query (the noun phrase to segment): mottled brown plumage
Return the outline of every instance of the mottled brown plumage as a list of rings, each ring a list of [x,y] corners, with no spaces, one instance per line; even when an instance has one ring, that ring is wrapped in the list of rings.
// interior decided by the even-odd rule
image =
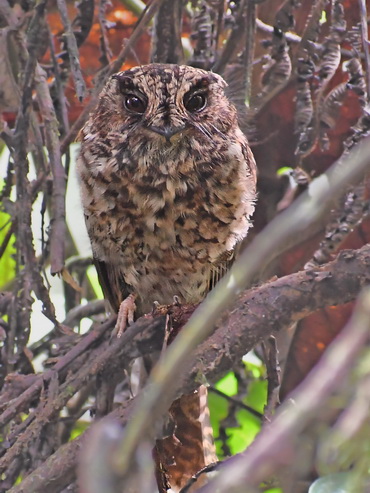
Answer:
[[[154,301],[169,305],[175,295],[185,303],[199,303],[224,271],[240,241],[246,236],[254,209],[256,178],[255,163],[246,138],[239,128],[236,109],[225,95],[226,82],[216,74],[185,66],[153,64],[130,69],[112,76],[101,94],[99,102],[82,131],[82,143],[78,166],[84,211],[96,265],[105,296],[116,312],[130,293],[136,296],[137,316],[150,310]]]

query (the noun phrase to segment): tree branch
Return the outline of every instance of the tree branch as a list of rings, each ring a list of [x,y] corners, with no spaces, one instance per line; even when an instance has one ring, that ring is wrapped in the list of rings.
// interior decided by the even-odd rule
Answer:
[[[312,312],[327,305],[335,305],[354,299],[362,288],[370,283],[370,246],[364,246],[360,251],[342,251],[337,259],[321,268],[292,274],[241,294],[236,303],[236,308],[231,310],[217,323],[217,329],[211,337],[200,346],[192,356],[193,366],[187,374],[177,395],[193,391],[199,384],[199,375],[203,374],[211,381],[216,381],[233,367],[234,363],[257,344],[274,333],[287,329],[292,321],[300,320]],[[51,458],[38,469],[30,474],[20,485],[12,489],[10,493],[36,492],[42,483],[45,489],[51,487],[58,477],[58,483],[66,487],[71,476],[71,468],[75,468],[77,460],[77,453],[88,431],[82,437],[61,447]],[[98,365],[101,369],[115,371],[123,358],[118,356],[121,350],[121,340],[117,340],[118,349],[113,345],[110,353],[103,363]],[[124,409],[116,410],[103,419],[118,419],[122,424],[127,422],[129,415],[136,415],[136,402],[131,401]],[[31,486],[42,473],[43,481],[32,489]],[[156,429],[153,425],[157,418],[149,416],[149,428]],[[146,438],[154,438],[152,432],[147,432]],[[130,330],[144,321],[140,319]],[[147,326],[152,328],[151,321],[146,320]],[[145,354],[149,349],[140,351]],[[92,370],[97,363],[91,364]],[[61,460],[65,453],[67,458]]]
[[[258,344],[272,335],[288,329],[295,322],[322,308],[345,303],[355,299],[362,288],[370,284],[370,246],[366,245],[359,250],[343,250],[335,260],[320,268],[294,273],[245,292],[238,297],[234,307],[229,310],[216,325],[216,332],[198,347],[192,359],[194,363],[182,385],[181,392],[186,393],[195,389],[194,380],[203,372],[211,382],[215,382],[231,369],[235,361],[241,358]]]
[[[202,493],[238,491],[247,486],[256,486],[268,476],[291,463],[297,446],[296,441],[298,436],[312,420],[319,410],[324,408],[333,393],[341,389],[346,378],[349,374],[360,352],[369,339],[370,329],[370,291],[367,287],[358,300],[357,307],[350,320],[342,332],[330,346],[323,356],[320,362],[312,371],[301,385],[291,395],[289,400],[281,406],[272,422],[263,428],[251,447],[247,451],[224,462],[217,477],[206,485],[198,490]]]

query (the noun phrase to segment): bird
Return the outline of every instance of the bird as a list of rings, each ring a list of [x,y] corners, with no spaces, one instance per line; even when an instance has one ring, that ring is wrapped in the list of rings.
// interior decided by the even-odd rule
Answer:
[[[197,304],[203,299],[228,268],[252,224],[252,216],[255,208],[257,174],[255,161],[246,136],[239,127],[238,111],[227,95],[227,84],[220,75],[191,66],[153,63],[134,67],[112,75],[101,92],[98,103],[81,131],[81,144],[77,167],[85,220],[92,247],[93,257],[105,298],[109,301],[112,310],[119,314],[120,324],[124,327],[136,317],[151,311],[154,302],[170,305],[175,297],[180,303]],[[177,479],[172,491],[179,491],[186,480],[201,467],[189,467],[182,479]],[[203,403],[196,412],[206,420],[204,390],[200,389],[197,394]]]

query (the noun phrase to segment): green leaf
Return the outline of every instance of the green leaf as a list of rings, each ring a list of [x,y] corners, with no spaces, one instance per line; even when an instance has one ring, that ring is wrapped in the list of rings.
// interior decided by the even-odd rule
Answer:
[[[262,414],[266,405],[267,393],[267,380],[256,380],[250,384],[247,395],[243,402]]]
[[[260,430],[260,420],[245,409],[240,408],[235,411],[235,426],[230,426],[225,429],[226,435],[226,443],[231,453],[236,454],[246,449],[252,442]],[[265,371],[263,365],[258,363],[247,361],[245,364],[251,376],[251,381],[248,387],[248,394],[243,400],[244,403],[262,413],[266,402],[267,387],[267,383],[263,377]],[[216,447],[217,453],[220,458],[225,457],[222,448],[222,441],[217,439],[220,435],[220,423],[229,415],[230,403],[223,397],[210,392],[209,394],[208,403],[210,409],[211,423],[216,441]],[[231,396],[238,394],[238,382],[235,376],[234,372],[230,372],[217,383],[215,387],[226,395]]]
[[[280,176],[284,176],[289,174],[292,173],[293,169],[293,168],[286,166],[279,168],[276,173],[276,175],[280,177]]]
[[[72,440],[76,438],[82,434],[90,425],[92,423],[90,423],[86,421],[80,420],[78,421],[77,421],[71,433],[70,440]]]
[[[0,259],[0,289],[7,283],[13,279],[15,275],[16,263],[13,256],[15,254],[15,250],[14,246],[15,242],[15,238],[14,234],[12,234],[8,243],[7,247],[4,252]],[[4,212],[0,212],[0,245],[2,245],[11,226],[11,222],[9,222],[10,216]]]
[[[87,270],[87,275],[96,296],[96,298],[100,299],[104,298],[104,297],[99,281],[97,273],[95,266],[91,265]]]
[[[238,383],[236,378],[234,372],[229,372],[229,373],[216,383],[215,387],[222,392],[229,396],[232,396],[238,393]]]
[[[319,21],[320,25],[321,25],[327,22],[327,15],[325,10],[323,10],[321,14],[321,17]]]
[[[227,433],[229,437],[227,441],[229,447],[233,455],[241,452],[247,448],[253,441],[256,436],[260,430],[260,423],[259,419],[249,413],[248,411],[242,409],[236,413],[237,420],[240,425],[237,427],[227,428]]]

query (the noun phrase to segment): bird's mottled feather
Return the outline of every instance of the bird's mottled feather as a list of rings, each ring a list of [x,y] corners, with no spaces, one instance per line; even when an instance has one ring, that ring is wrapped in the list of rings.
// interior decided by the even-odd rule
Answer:
[[[175,294],[184,302],[197,303],[206,295],[210,279],[225,252],[232,252],[237,244],[246,236],[254,208],[255,190],[255,163],[244,135],[239,128],[235,109],[224,94],[225,83],[218,75],[189,67],[153,64],[128,70],[112,77],[101,94],[99,104],[82,131],[82,143],[78,166],[86,221],[95,259],[103,274],[103,286],[112,280],[124,289],[114,293],[107,287],[105,292],[115,309],[128,293],[135,292],[138,296],[139,313],[150,310],[153,302],[170,303]],[[207,104],[203,111],[191,115],[184,107],[184,95],[200,85],[207,95]],[[146,96],[149,105],[143,115],[130,114],[123,106],[124,90]],[[151,129],[166,127],[183,128],[169,140]],[[123,89],[120,80],[125,80]]]

